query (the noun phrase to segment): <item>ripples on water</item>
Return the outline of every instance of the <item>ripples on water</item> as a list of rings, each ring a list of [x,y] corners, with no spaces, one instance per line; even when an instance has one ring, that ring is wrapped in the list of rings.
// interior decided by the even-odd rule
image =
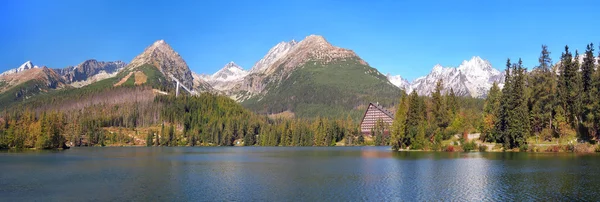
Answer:
[[[76,148],[61,152],[0,153],[0,201],[56,200],[147,201],[204,201],[208,200],[243,201],[437,201],[441,200],[462,201],[520,201],[527,200],[546,201],[599,200],[600,180],[600,156],[594,154],[579,156],[572,154],[486,153],[394,152],[385,147],[231,147],[181,148]]]

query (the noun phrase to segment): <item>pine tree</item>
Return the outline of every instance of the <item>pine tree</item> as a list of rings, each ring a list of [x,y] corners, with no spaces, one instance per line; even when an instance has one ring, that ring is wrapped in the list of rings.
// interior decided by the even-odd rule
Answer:
[[[443,80],[441,79],[436,83],[436,87],[435,90],[432,95],[432,104],[433,104],[432,108],[432,113],[435,119],[435,123],[439,129],[438,128],[438,133],[441,133],[449,124],[448,111],[445,100],[442,96],[441,92],[443,88]]]
[[[448,108],[450,113],[450,118],[454,118],[455,117],[459,107],[458,106],[458,101],[454,91],[453,88],[451,88],[449,94],[448,94],[446,99]]]
[[[581,117],[584,129],[581,132],[581,137],[586,140],[589,140],[596,136],[596,126],[594,114],[594,106],[597,101],[593,96],[596,93],[594,87],[595,61],[593,44],[592,43],[587,46],[584,59],[581,70],[582,78],[582,103]]]
[[[529,99],[531,130],[536,135],[542,135],[544,140],[550,140],[552,136],[552,124],[554,107],[556,100],[556,84],[555,74],[551,69],[552,65],[552,61],[550,57],[550,53],[547,49],[547,45],[542,45],[542,50],[539,59],[539,65],[532,71],[528,82],[531,86],[531,95]]]
[[[403,142],[408,146],[410,146],[413,150],[413,144],[421,145],[421,143],[415,142],[418,135],[419,135],[421,124],[423,124],[424,120],[423,121],[422,101],[419,97],[415,90],[410,95],[408,103],[409,103],[407,114],[406,123],[406,137]]]
[[[393,150],[401,149],[407,146],[405,142],[406,134],[406,126],[408,106],[408,96],[403,92],[398,106],[392,126],[391,133],[391,142]]]
[[[512,67],[514,73],[513,80],[511,83],[512,90],[510,98],[510,107],[511,109],[509,113],[509,126],[510,148],[517,148],[524,144],[527,137],[529,133],[529,120],[527,104],[525,96],[523,96],[525,93],[525,69],[522,65],[521,59],[520,58],[518,64],[513,64],[513,69]]]
[[[574,61],[572,55],[569,51],[569,47],[565,45],[565,52],[562,54],[561,59],[559,86],[559,91],[558,91],[561,104],[565,113],[566,118],[571,127],[575,128],[577,124],[579,113],[580,101],[579,92],[580,94],[581,79],[579,76],[579,70],[577,61]],[[578,54],[576,50],[576,57]]]
[[[153,137],[154,133],[151,129],[146,136],[146,146],[148,147],[152,146]]]
[[[483,115],[484,121],[482,129],[482,141],[492,142],[496,141],[495,137],[492,134],[496,122],[497,122],[500,105],[501,92],[496,82],[495,81],[489,91],[484,104],[484,108]]]
[[[509,123],[509,116],[511,108],[510,105],[510,100],[512,93],[512,85],[511,64],[510,59],[507,59],[505,74],[505,81],[500,100],[500,104],[497,115],[497,120],[494,128],[493,135],[495,138],[497,143],[503,143],[504,148],[509,148],[509,137],[508,133]]]

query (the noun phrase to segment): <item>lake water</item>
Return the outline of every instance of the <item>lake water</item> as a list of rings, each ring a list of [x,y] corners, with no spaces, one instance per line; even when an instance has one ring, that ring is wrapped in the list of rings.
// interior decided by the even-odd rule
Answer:
[[[441,200],[464,201],[547,201],[600,200],[600,156],[596,154],[580,155],[565,153],[558,154],[496,153],[391,152],[388,147],[204,147],[192,148],[188,147],[164,148],[74,148],[66,151],[50,152],[0,153],[0,201],[80,201],[84,200],[115,201],[369,201],[437,201]]]

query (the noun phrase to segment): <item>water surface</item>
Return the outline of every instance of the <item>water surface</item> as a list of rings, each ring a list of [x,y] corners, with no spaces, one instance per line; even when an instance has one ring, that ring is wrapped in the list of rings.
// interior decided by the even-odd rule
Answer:
[[[596,154],[580,155],[565,153],[556,154],[502,153],[391,152],[388,147],[185,147],[170,148],[161,147],[157,148],[78,148],[57,152],[0,152],[0,201],[60,201],[64,200],[137,201],[349,201],[508,201],[541,200],[545,201],[600,200],[600,156]]]

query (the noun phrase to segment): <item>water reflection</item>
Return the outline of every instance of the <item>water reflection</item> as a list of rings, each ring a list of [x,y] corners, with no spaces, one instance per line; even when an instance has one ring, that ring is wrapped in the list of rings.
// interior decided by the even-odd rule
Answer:
[[[595,154],[585,155],[546,153],[539,154],[521,153],[461,153],[429,152],[391,152],[388,147],[310,147],[306,148],[260,147],[239,148],[229,147],[207,148],[76,148],[62,152],[48,152],[0,153],[0,194],[2,201],[92,200],[109,201],[204,201],[208,200],[245,201],[419,201],[451,200],[456,201],[501,201],[540,200],[545,201],[568,200],[599,200],[597,192],[600,188],[600,156]]]

